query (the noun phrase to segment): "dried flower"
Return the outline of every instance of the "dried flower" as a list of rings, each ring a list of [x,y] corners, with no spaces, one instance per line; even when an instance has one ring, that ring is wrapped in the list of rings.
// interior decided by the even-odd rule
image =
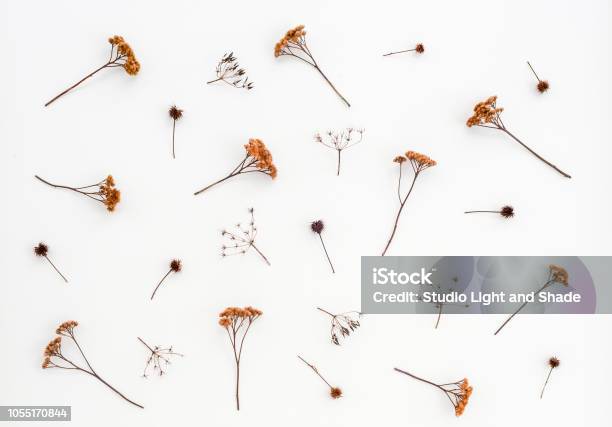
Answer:
[[[34,247],[34,252],[37,256],[44,257],[55,270],[62,278],[66,283],[69,283],[67,279],[54,264],[50,259],[48,256],[48,246],[44,243],[40,242],[37,246]]]
[[[318,310],[325,313],[331,317],[331,342],[337,345],[340,345],[340,338],[344,338],[349,336],[351,332],[353,332],[361,326],[359,320],[361,313],[357,311],[353,311],[337,314],[331,313],[321,308],[317,307]]]
[[[503,112],[503,108],[498,108],[496,105],[497,96],[490,96],[487,100],[477,103],[474,108],[474,114],[467,120],[466,125],[470,127],[476,126],[500,130],[508,135],[530,152],[530,153],[565,177],[570,178],[572,177],[554,165],[542,157],[522,142],[507,129],[501,118],[501,113]]]
[[[241,174],[256,172],[265,174],[275,179],[277,175],[277,169],[273,162],[272,156],[270,152],[262,141],[258,139],[249,139],[249,142],[244,147],[246,151],[246,157],[225,177],[194,193],[195,196],[222,182]]]
[[[473,388],[469,383],[467,378],[447,384],[439,384],[423,379],[403,370],[394,367],[395,371],[396,371],[409,376],[420,381],[431,385],[443,391],[444,393],[454,406],[456,416],[462,415],[468,403],[473,390]]]
[[[469,307],[469,304],[462,304],[450,302],[445,302],[443,298],[432,301],[429,299],[426,301],[429,302],[438,310],[438,313],[434,329],[438,329],[440,322],[442,313],[445,306],[457,306],[467,308]],[[455,276],[450,280],[454,283],[446,289],[443,289],[440,283],[424,284],[422,285],[426,287],[435,289],[435,294],[441,294],[449,292],[451,293],[457,291],[452,287],[459,282],[459,278]],[[416,297],[420,301],[425,301],[421,294]]]
[[[495,213],[499,214],[503,217],[509,219],[507,218],[512,218],[514,215],[514,208],[511,206],[507,205],[502,207],[499,211],[491,210],[479,210],[467,211],[463,212],[466,214],[475,213]]]
[[[175,157],[175,129],[176,121],[182,118],[183,114],[183,110],[176,107],[176,105],[174,105],[170,107],[169,111],[169,115],[172,120],[173,120],[172,139],[172,150],[173,160]]]
[[[386,245],[382,253],[382,257],[385,255],[395,235],[400,217],[407,200],[413,189],[416,181],[421,172],[428,168],[436,165],[436,162],[427,156],[413,151],[407,151],[404,156],[397,156],[392,160],[399,165],[399,176],[398,181],[397,194],[400,205],[395,221],[393,229]],[[409,161],[413,169],[414,175],[410,188],[403,198],[401,194],[402,166],[407,161]]]
[[[172,273],[176,273],[180,272],[182,268],[182,264],[180,260],[176,259],[174,259],[170,262],[170,266],[168,271],[163,277],[157,285],[154,290],[150,298],[152,301],[158,289],[167,277]]]
[[[322,220],[318,220],[311,223],[310,227],[313,232],[318,235],[322,245],[323,249],[331,268],[333,274],[335,271],[332,262],[328,253],[321,234],[324,228],[324,224]]]
[[[272,265],[265,256],[255,245],[255,241],[258,229],[255,224],[254,215],[254,209],[250,207],[249,211],[251,218],[247,227],[243,227],[241,223],[236,224],[235,228],[235,232],[230,232],[226,230],[222,230],[222,236],[226,239],[227,243],[222,246],[222,257],[230,256],[231,255],[244,254],[252,247],[263,259],[268,265]]]
[[[307,45],[305,37],[306,35],[306,31],[304,31],[304,25],[300,25],[287,31],[284,37],[275,45],[274,52],[274,57],[287,56],[292,56],[308,64],[317,70],[329,85],[348,107],[350,107],[350,103],[343,97],[323,72],[314,58]]]
[[[548,360],[548,364],[550,368],[544,384],[542,388],[540,398],[542,399],[545,390],[552,372],[552,371],[560,365],[560,361],[557,357],[552,357]]]
[[[358,144],[362,141],[364,130],[360,129],[347,128],[345,131],[338,132],[328,131],[322,136],[317,133],[314,138],[315,142],[319,143],[327,147],[337,151],[337,176],[339,176],[341,163],[341,152],[345,149],[349,148]]]
[[[35,178],[52,187],[71,190],[97,201],[101,202],[109,212],[113,212],[116,206],[120,201],[121,195],[120,190],[116,189],[113,177],[109,175],[104,179],[96,184],[80,187],[73,187],[53,184],[43,179],[35,174]]]
[[[88,374],[95,378],[105,385],[128,402],[140,408],[145,408],[129,399],[104,380],[99,375],[94,369],[85,355],[75,336],[74,330],[79,324],[75,321],[66,321],[60,325],[56,330],[56,334],[59,335],[49,342],[44,351],[44,359],[42,365],[42,369],[56,368],[70,370],[74,370]],[[79,365],[75,362],[71,360],[62,353],[62,337],[67,338],[74,343],[85,364],[84,366]]]
[[[235,394],[237,409],[240,410],[239,395],[240,365],[243,346],[245,338],[253,322],[259,318],[263,313],[259,310],[249,306],[244,308],[234,307],[229,307],[219,314],[219,325],[225,329],[228,335],[233,350],[234,358],[236,365],[236,379]]]
[[[171,364],[170,357],[175,356],[183,357],[182,354],[174,352],[172,346],[165,348],[158,346],[151,347],[139,336],[138,339],[151,353],[147,360],[142,377],[147,378],[147,372],[152,364],[153,368],[153,371],[158,373],[161,377],[165,372],[166,367]]]
[[[565,286],[569,286],[569,276],[567,271],[562,267],[552,264],[548,266],[549,271],[547,279],[543,285],[534,295],[538,295],[550,286],[556,283]],[[508,319],[498,328],[494,335],[497,335],[507,323],[525,307],[529,303],[526,300],[514,313],[510,315]]]
[[[216,68],[216,74],[217,78],[206,83],[210,84],[218,81],[222,81],[231,86],[237,88],[243,88],[249,90],[253,88],[254,86],[253,82],[249,82],[246,72],[243,68],[239,68],[239,64],[236,57],[233,56],[233,52],[225,53],[219,62]]]
[[[314,371],[325,383],[329,388],[330,390],[330,395],[332,399],[337,399],[341,397],[342,397],[342,392],[341,388],[332,386],[319,372],[317,368],[313,365],[309,363],[304,359],[300,356],[298,354],[298,358]]]
[[[540,93],[544,93],[545,92],[549,89],[549,85],[548,81],[540,79],[533,68],[529,62],[528,60],[527,63],[532,72],[538,81],[537,88],[537,89]]]
[[[393,52],[390,52],[383,55],[383,56],[387,56],[408,52],[413,51],[419,54],[420,54],[424,53],[425,49],[423,44],[422,43],[418,43],[414,48],[410,49]]]
[[[109,60],[102,66],[86,76],[76,83],[56,96],[44,105],[45,107],[49,105],[59,98],[67,93],[100,71],[109,68],[123,67],[128,75],[137,75],[140,69],[140,66],[130,45],[120,36],[116,35],[108,39],[108,40],[111,45],[111,50]]]

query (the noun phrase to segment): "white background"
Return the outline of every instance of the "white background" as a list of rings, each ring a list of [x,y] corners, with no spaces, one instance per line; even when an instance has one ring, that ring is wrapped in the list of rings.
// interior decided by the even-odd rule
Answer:
[[[430,155],[439,165],[422,174],[405,211],[389,255],[611,255],[610,9],[606,1],[291,2],[125,2],[109,0],[103,2],[45,1],[2,2],[0,25],[3,43],[0,174],[3,182],[0,323],[0,405],[73,405],[73,425],[189,426],[290,425],[302,426],[393,425],[438,426],[456,422],[472,426],[557,425],[609,425],[610,316],[526,316],[517,318],[497,337],[492,334],[503,316],[447,316],[436,331],[433,316],[365,316],[362,327],[339,348],[329,343],[328,321],[315,307],[338,311],[359,309],[359,256],[381,253],[397,207],[395,155],[410,149]],[[60,321],[78,319],[78,336],[99,374],[147,409],[133,408],[91,378],[65,371],[40,369],[43,350]],[[225,333],[217,324],[217,312],[229,305],[253,305],[265,311],[245,341],[239,414],[234,410],[232,355]],[[240,177],[195,198],[191,193],[228,172],[242,158],[243,146],[251,136],[265,140],[280,171],[275,181],[263,176]],[[574,177],[567,181],[498,131],[464,126],[475,102],[497,93],[508,129]],[[104,71],[47,109],[42,104],[107,59],[109,35],[122,34],[133,47],[143,69],[134,78],[117,69]],[[346,108],[315,71],[292,58],[273,58],[273,46],[287,29],[301,23],[307,26],[309,46],[329,77],[354,106]],[[255,206],[259,245],[273,264],[269,268],[254,254],[220,259],[221,229],[247,219],[249,206]],[[48,187],[33,179],[36,173],[54,182],[81,185],[95,182],[112,173],[124,197],[113,215],[84,197]],[[457,421],[447,400],[436,389],[393,372],[395,365],[442,383],[467,376],[476,388],[464,416]],[[365,127],[364,143],[344,153],[342,176],[335,177],[335,153],[313,142],[313,133],[348,126]],[[250,93],[223,85],[206,86],[222,53],[233,50],[256,86]],[[147,355],[137,336],[156,344],[172,344],[187,356],[173,364],[164,378],[139,378]],[[307,223],[321,217],[327,224],[324,236],[339,273],[331,275],[318,242]],[[343,388],[346,397],[332,402],[322,382],[295,357],[298,353],[317,365],[331,382]],[[31,249],[40,239],[50,245],[50,255],[70,279],[68,286]],[[152,303],[148,296],[174,256],[183,260],[185,270],[169,278]],[[170,158],[171,122],[166,111],[173,102],[186,111],[176,130],[177,160]],[[509,222],[496,215],[463,215],[463,210],[496,208],[511,203],[518,214]],[[552,354],[562,359],[542,401],[538,396]],[[540,96],[526,60],[552,85],[550,91]],[[382,58],[382,53],[414,46],[424,42],[427,52]]]

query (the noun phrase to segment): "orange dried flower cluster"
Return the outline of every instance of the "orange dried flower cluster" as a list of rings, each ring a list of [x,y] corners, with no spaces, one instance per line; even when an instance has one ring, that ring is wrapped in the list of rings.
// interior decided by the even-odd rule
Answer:
[[[229,327],[234,321],[239,320],[247,319],[251,322],[264,313],[262,311],[257,309],[249,306],[243,308],[237,307],[229,307],[222,311],[219,315],[219,324],[223,327]]]
[[[338,387],[332,387],[330,390],[330,395],[333,399],[337,399],[341,397],[342,397],[342,390]]]
[[[125,57],[125,61],[122,65],[126,72],[130,75],[135,75],[139,73],[140,67],[140,63],[136,59],[135,55],[132,49],[128,43],[124,41],[123,37],[116,35],[108,39],[110,44],[117,48],[118,55]]]
[[[499,113],[503,112],[503,108],[496,108],[496,102],[497,96],[490,96],[487,100],[477,103],[473,109],[474,113],[467,121],[466,124],[469,127],[481,125],[486,123],[490,123],[498,125],[498,119]]]
[[[456,416],[462,415],[468,402],[473,390],[473,387],[469,385],[467,378],[464,378],[462,382],[459,384],[460,392],[456,395],[458,400],[455,404],[455,412]]]
[[[116,189],[114,180],[112,176],[108,175],[107,177],[100,186],[100,194],[102,197],[102,201],[106,207],[109,212],[113,212],[116,206],[120,201],[121,195],[120,190]]]
[[[420,166],[425,167],[435,166],[437,163],[429,157],[423,154],[413,151],[407,151],[405,154],[406,158],[414,162]]]
[[[61,352],[61,337],[56,337],[48,343],[49,344],[45,347],[44,354],[45,357],[41,368],[45,369],[49,368],[52,364],[51,359],[52,356],[58,356]]]
[[[303,38],[306,34],[306,31],[304,31],[304,25],[299,25],[294,28],[287,31],[285,35],[280,41],[276,43],[274,50],[275,57],[279,57],[284,53],[283,49],[289,45],[289,43],[293,43],[297,45],[301,44],[303,42]]]
[[[403,156],[399,155],[401,156],[396,156],[393,160],[393,162],[399,163],[400,165],[406,161],[407,159]]]
[[[73,333],[74,328],[78,326],[78,322],[76,321],[71,320],[69,321],[63,322],[56,330],[56,334],[61,335],[72,335]]]
[[[569,275],[567,271],[563,268],[557,265],[550,265],[549,268],[551,280],[565,286],[569,286]]]
[[[246,150],[248,155],[254,158],[257,162],[256,167],[263,172],[268,174],[274,179],[277,175],[277,169],[273,163],[273,159],[271,153],[266,147],[264,143],[259,139],[251,138],[248,143],[244,146]]]

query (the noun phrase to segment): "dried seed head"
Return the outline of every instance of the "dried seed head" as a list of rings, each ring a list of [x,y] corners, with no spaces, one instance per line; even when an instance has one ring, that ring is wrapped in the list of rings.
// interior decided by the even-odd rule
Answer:
[[[548,362],[549,366],[554,369],[555,368],[556,368],[560,365],[560,361],[559,359],[555,357],[551,357]]]
[[[514,216],[514,210],[512,206],[505,206],[501,208],[500,214],[505,218],[510,218]]]
[[[122,66],[129,75],[135,75],[139,73],[140,67],[140,63],[136,59],[135,55],[132,49],[129,44],[124,41],[123,37],[116,35],[108,39],[109,43],[116,47],[118,54],[125,57],[125,61]]]
[[[473,109],[474,113],[467,121],[466,124],[469,128],[476,125],[481,125],[487,123],[497,123],[498,117],[501,112],[503,112],[503,108],[496,108],[496,102],[497,96],[490,96],[487,100],[477,103]]]
[[[324,224],[322,220],[318,220],[311,223],[311,230],[316,233],[320,235],[324,228]]]
[[[41,242],[36,246],[34,248],[34,253],[38,256],[46,256],[48,252],[48,246],[45,244]]]
[[[183,110],[176,107],[176,105],[173,105],[169,110],[169,115],[174,121],[181,119],[183,114]]]
[[[425,51],[424,45],[422,43],[418,43],[415,48],[415,50],[416,52],[421,54],[422,53]]]
[[[540,81],[539,81],[537,85],[537,88],[540,93],[544,93],[545,92],[549,89],[549,85],[548,81],[544,80]]]
[[[555,265],[550,265],[549,268],[551,279],[556,282],[565,286],[569,286],[569,275],[567,271],[562,267]]]
[[[407,159],[404,157],[400,155],[401,156],[396,156],[393,160],[393,162],[399,163],[400,165],[406,161]]]
[[[265,145],[260,139],[250,138],[248,144],[244,145],[247,154],[257,160],[256,167],[260,170],[268,175],[273,179],[277,177],[277,171],[276,167],[273,162],[272,156],[270,152]]]
[[[182,268],[182,264],[180,260],[176,259],[175,259],[171,261],[170,265],[170,269],[174,272],[180,272]]]
[[[333,399],[337,399],[341,397],[342,397],[342,391],[340,388],[336,387],[332,387],[330,390],[330,395]]]
[[[304,36],[306,35],[306,31],[304,31],[304,25],[299,25],[294,28],[287,31],[285,35],[280,41],[276,43],[274,50],[274,56],[278,57],[287,52],[284,50],[290,42],[297,45],[300,45],[304,43]]]

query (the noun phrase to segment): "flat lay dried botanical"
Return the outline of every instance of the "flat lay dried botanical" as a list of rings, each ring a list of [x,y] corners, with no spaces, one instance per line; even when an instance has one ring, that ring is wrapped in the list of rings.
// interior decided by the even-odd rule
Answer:
[[[308,362],[300,356],[298,354],[298,358],[314,371],[321,379],[330,389],[329,393],[331,398],[333,399],[337,399],[341,397],[342,397],[342,392],[341,388],[334,386],[331,385],[320,373],[316,367]]]
[[[555,357],[551,357],[548,361],[549,371],[542,389],[540,397],[542,400],[544,392],[549,381],[551,374],[553,370],[554,369],[560,366],[560,361],[559,359]]]
[[[323,136],[321,134],[317,133],[314,138],[315,142],[319,143],[326,147],[333,149],[337,151],[337,177],[340,173],[341,159],[341,152],[345,149],[349,148],[358,144],[362,141],[364,130],[360,129],[347,128],[345,131],[337,132],[329,131],[325,132]]]
[[[116,206],[120,201],[121,195],[120,190],[115,188],[115,182],[111,174],[104,179],[97,183],[91,185],[79,187],[73,187],[53,184],[36,175],[35,178],[52,187],[71,190],[102,203],[109,212],[113,212]]]
[[[246,228],[240,223],[236,224],[234,233],[223,229],[222,235],[227,241],[227,243],[222,245],[222,257],[231,256],[229,255],[245,254],[251,247],[262,257],[266,264],[271,265],[266,256],[255,245],[255,238],[256,240],[258,230],[255,224],[254,215],[254,209],[250,207],[249,211],[251,218]]]
[[[175,157],[175,130],[176,122],[182,118],[183,114],[183,110],[176,107],[176,105],[174,105],[170,107],[169,112],[168,112],[170,117],[173,121],[172,136],[172,152],[173,160]]]
[[[415,47],[411,49],[404,50],[386,53],[382,56],[389,56],[402,53],[414,51],[418,54],[420,54],[424,53],[425,49],[423,44],[421,43],[417,43]]]
[[[48,255],[48,247],[49,246],[44,243],[40,242],[35,248],[34,246],[34,253],[38,256],[45,258],[49,263],[62,278],[66,283],[69,283],[67,279],[54,264],[50,259]]]
[[[503,206],[500,210],[479,210],[465,211],[464,214],[479,213],[494,213],[498,214],[507,219],[512,218],[514,215],[514,209],[512,206],[506,205],[507,206]]]
[[[546,92],[549,88],[549,82],[546,80],[542,80],[540,79],[531,65],[529,61],[527,61],[527,63],[532,72],[538,81],[537,88],[537,90],[541,93],[542,93]]]
[[[352,311],[336,314],[331,313],[317,306],[317,310],[318,310],[330,316],[331,318],[331,341],[336,345],[340,345],[340,338],[344,338],[349,336],[353,332],[360,326],[359,318],[360,320],[361,313],[357,311]]]
[[[248,77],[246,75],[246,70],[240,67],[236,57],[234,57],[233,52],[225,53],[219,62],[216,68],[216,78],[206,83],[209,84],[221,81],[235,88],[243,88],[249,90],[254,87],[254,83],[249,81]]]
[[[152,347],[141,338],[137,337],[140,342],[151,352],[147,360],[142,376],[146,378],[148,377],[147,372],[152,365],[154,372],[161,376],[165,374],[167,366],[171,364],[170,357],[175,356],[183,357],[182,354],[174,352],[172,346],[165,348],[157,345]]]
[[[177,259],[173,259],[170,263],[168,272],[166,273],[157,285],[154,290],[150,298],[152,301],[157,291],[166,278],[172,273],[177,273],[181,271],[182,269],[182,263],[181,261]]]
[[[323,249],[331,268],[333,274],[335,271],[332,262],[328,253],[321,234],[323,232],[324,228],[324,224],[322,220],[316,220],[318,221],[313,221],[310,225],[310,227],[312,231],[313,232],[319,236]]]

